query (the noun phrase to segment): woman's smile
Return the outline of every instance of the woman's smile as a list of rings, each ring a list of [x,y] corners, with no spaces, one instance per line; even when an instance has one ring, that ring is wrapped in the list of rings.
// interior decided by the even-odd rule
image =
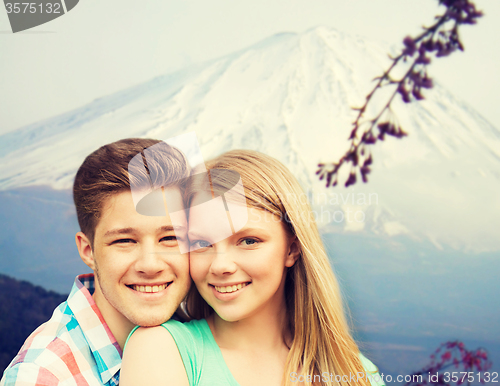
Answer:
[[[204,219],[191,212],[189,222],[189,233],[200,248],[190,252],[190,269],[192,278],[201,295],[222,319],[228,321],[242,320],[260,313],[266,309],[275,310],[284,307],[284,282],[287,268],[295,263],[295,255],[290,253],[290,248],[294,238],[288,234],[286,226],[275,216],[260,209],[250,208],[248,212],[248,221],[243,228],[224,240],[213,243],[215,237],[211,228],[204,228]]]
[[[215,289],[217,292],[222,293],[232,293],[241,289],[247,285],[251,283],[245,282],[243,283],[228,285],[219,285],[211,284]]]

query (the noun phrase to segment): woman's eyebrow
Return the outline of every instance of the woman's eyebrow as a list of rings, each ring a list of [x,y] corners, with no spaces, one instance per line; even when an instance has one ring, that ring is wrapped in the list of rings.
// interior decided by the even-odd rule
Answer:
[[[206,238],[208,236],[206,232],[201,232],[194,230],[188,230],[188,237],[191,238]]]
[[[258,227],[245,227],[234,233],[228,236],[227,238],[238,236],[250,233],[260,233],[266,231],[264,228]],[[195,230],[189,230],[188,233],[188,237],[191,238],[207,238],[210,236],[210,232],[205,232],[194,229]]]
[[[245,233],[260,232],[265,231],[265,229],[264,228],[252,226],[253,227],[247,227],[243,228],[233,234],[236,235],[237,235],[241,233]]]

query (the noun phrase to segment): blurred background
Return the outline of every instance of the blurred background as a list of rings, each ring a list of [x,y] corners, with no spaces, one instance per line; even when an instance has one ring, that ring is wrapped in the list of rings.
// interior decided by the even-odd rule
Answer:
[[[251,2],[185,0],[156,2],[82,0],[68,13],[48,23],[13,35],[6,12],[0,8],[0,291],[0,370],[7,366],[30,332],[45,320],[70,291],[75,275],[89,271],[79,258],[73,239],[78,227],[70,190],[74,176],[84,157],[101,145],[126,137],[148,137],[165,139],[187,132],[196,132],[205,160],[228,150],[242,147],[262,151],[283,161],[298,178],[311,202],[330,257],[351,312],[355,334],[364,352],[385,374],[408,374],[425,366],[441,342],[461,339],[469,349],[486,348],[497,372],[500,367],[500,236],[500,112],[498,104],[500,53],[496,39],[499,33],[500,2],[493,0],[476,0],[475,5],[486,14],[476,25],[460,28],[465,50],[433,61],[428,69],[436,87],[425,92],[426,100],[406,105],[396,100],[392,110],[409,136],[401,140],[390,138],[373,148],[374,162],[368,183],[327,189],[315,174],[318,163],[336,161],[346,151],[354,113],[350,107],[362,105],[373,84],[372,80],[391,64],[387,54],[399,52],[404,36],[417,34],[443,10],[436,0],[339,0]]]

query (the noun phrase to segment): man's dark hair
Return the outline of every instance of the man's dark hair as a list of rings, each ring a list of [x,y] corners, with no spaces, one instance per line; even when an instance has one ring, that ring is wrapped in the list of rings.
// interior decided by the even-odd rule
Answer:
[[[100,218],[104,202],[113,195],[131,189],[131,180],[134,188],[141,187],[148,189],[157,189],[163,186],[173,185],[189,176],[189,166],[183,153],[162,141],[151,139],[128,138],[101,147],[89,155],[80,167],[76,175],[73,188],[73,195],[77,216],[81,231],[88,237],[93,247],[96,226]],[[139,167],[136,163],[128,164],[137,154],[142,154],[143,160],[147,160],[143,151],[148,148],[147,161]]]

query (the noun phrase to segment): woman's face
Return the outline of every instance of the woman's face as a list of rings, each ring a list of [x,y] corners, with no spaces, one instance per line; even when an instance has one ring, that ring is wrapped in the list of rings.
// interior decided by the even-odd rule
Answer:
[[[196,214],[196,207],[191,207],[189,222],[189,237],[191,246],[190,261],[190,270],[191,276],[200,294],[221,318],[226,321],[239,321],[260,314],[275,313],[284,308],[284,285],[286,269],[294,264],[298,255],[297,240],[287,230],[280,218],[266,211],[253,208],[248,209],[248,220],[245,226],[226,239],[214,243],[220,233],[216,220],[207,227],[206,216]]]

